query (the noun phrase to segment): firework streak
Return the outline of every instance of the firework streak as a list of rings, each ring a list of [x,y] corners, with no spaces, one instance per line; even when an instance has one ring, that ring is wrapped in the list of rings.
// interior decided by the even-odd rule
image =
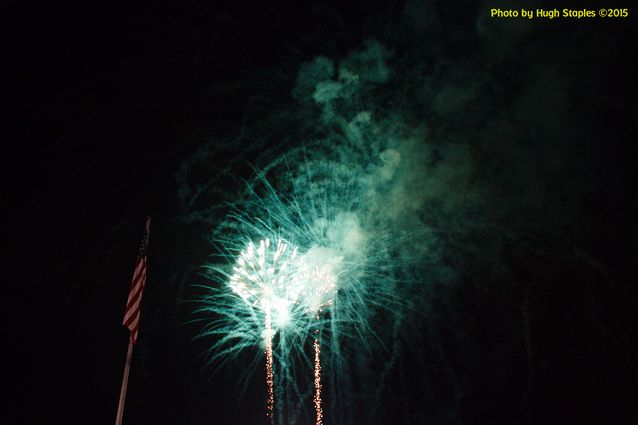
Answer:
[[[320,351],[320,346],[318,336],[318,329],[314,341],[314,382],[315,394],[313,399],[316,413],[316,425],[323,425],[323,413],[322,409],[321,386],[321,374]]]
[[[266,411],[267,415],[270,419],[271,425],[274,424],[274,381],[273,360],[272,337],[271,312],[267,310],[265,322],[266,334],[266,372],[267,394]]]

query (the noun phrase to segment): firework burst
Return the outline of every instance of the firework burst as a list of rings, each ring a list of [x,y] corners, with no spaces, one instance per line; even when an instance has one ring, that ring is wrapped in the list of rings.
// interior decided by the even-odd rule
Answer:
[[[373,342],[375,333],[370,319],[380,310],[391,310],[399,300],[395,292],[387,234],[381,231],[372,214],[357,209],[349,185],[338,186],[318,199],[316,192],[304,190],[304,181],[296,182],[292,189],[292,196],[286,197],[276,191],[263,175],[248,190],[243,202],[237,205],[217,234],[225,236],[214,239],[224,261],[208,267],[210,277],[217,282],[199,310],[212,318],[202,335],[214,335],[217,339],[211,350],[211,360],[226,360],[250,347],[261,346],[266,351],[267,413],[292,422],[307,414],[303,407],[310,397],[313,401],[316,423],[321,424],[323,416],[321,376],[321,357],[326,356],[332,398],[338,399],[341,381],[347,379],[341,371],[347,361],[341,348],[350,340],[365,349]],[[311,395],[305,387],[304,370],[314,370]],[[306,349],[310,335],[314,354],[309,356]]]

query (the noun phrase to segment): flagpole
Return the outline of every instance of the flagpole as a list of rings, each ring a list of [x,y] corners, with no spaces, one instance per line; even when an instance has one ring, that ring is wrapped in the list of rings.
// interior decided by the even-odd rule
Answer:
[[[137,340],[140,320],[140,311],[142,295],[146,282],[146,261],[147,251],[150,229],[151,218],[149,215],[146,219],[145,231],[140,250],[135,265],[131,287],[125,310],[124,318],[122,323],[130,332],[129,342],[119,399],[117,415],[116,421],[116,425],[122,425],[123,413],[128,383],[131,360],[133,347]]]
[[[125,366],[124,371],[119,399],[117,414],[116,425],[121,425],[122,423],[123,413],[126,395],[131,361],[133,348],[134,344],[132,334],[129,339],[129,343],[127,353]]]

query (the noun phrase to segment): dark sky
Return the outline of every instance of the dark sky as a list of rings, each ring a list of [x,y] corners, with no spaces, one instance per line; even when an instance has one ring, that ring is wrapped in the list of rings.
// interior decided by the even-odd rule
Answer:
[[[389,398],[374,423],[464,424],[630,424],[638,421],[632,405],[638,380],[638,330],[635,325],[636,281],[636,116],[635,19],[610,21],[497,24],[479,17],[498,2],[311,2],[294,6],[243,0],[228,2],[184,1],[169,6],[154,2],[109,2],[99,5],[84,2],[8,3],[2,5],[5,79],[2,94],[10,109],[4,138],[3,184],[5,266],[2,308],[5,395],[0,413],[1,424],[106,424],[114,422],[128,335],[120,323],[146,214],[154,216],[150,239],[148,289],[144,296],[140,342],[135,349],[124,424],[264,424],[260,367],[240,401],[242,379],[254,356],[250,353],[213,375],[202,354],[211,342],[191,339],[201,330],[188,322],[194,308],[183,301],[197,297],[198,270],[211,251],[208,236],[219,217],[185,220],[199,205],[186,210],[178,197],[180,169],[214,140],[230,140],[243,131],[261,137],[264,126],[294,125],[273,115],[272,110],[296,111],[292,93],[300,65],[321,54],[339,61],[373,37],[393,50],[394,78],[383,88],[384,108],[415,111],[406,122],[425,121],[439,151],[450,144],[491,137],[491,143],[471,145],[481,172],[473,175],[495,202],[475,213],[498,223],[504,234],[497,260],[477,260],[480,248],[445,257],[446,266],[456,270],[456,284],[431,297],[438,321],[449,311],[451,328],[458,326],[463,333],[437,328],[439,354],[429,356],[428,335],[406,346],[387,382]],[[236,156],[242,159],[215,182],[207,207],[232,202],[255,165],[287,145],[250,150],[250,140],[219,150],[209,167],[222,170]],[[494,96],[458,107],[441,94],[451,80],[460,80],[458,98],[471,88],[463,82],[478,81]],[[482,231],[470,227],[462,240],[440,233],[448,251],[460,246],[481,246]],[[203,184],[215,172],[194,169],[188,178]],[[414,380],[403,378],[407,363],[417,365]],[[541,187],[543,194],[517,193],[518,187]],[[510,149],[510,143],[528,138],[540,142]],[[425,323],[411,329],[420,334],[434,331]],[[517,126],[486,125],[506,118]],[[444,99],[426,107],[422,98]],[[445,230],[447,217],[436,218]],[[358,398],[356,411],[367,406]],[[516,157],[519,165],[503,162]]]

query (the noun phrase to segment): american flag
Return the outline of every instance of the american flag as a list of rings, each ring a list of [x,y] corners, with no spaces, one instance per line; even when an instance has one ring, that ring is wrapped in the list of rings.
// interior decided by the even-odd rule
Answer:
[[[123,321],[123,325],[130,330],[130,336],[132,344],[136,343],[139,327],[141,301],[146,282],[147,264],[147,252],[151,218],[147,216],[145,232],[140,249],[137,257],[130,291],[126,307]]]

